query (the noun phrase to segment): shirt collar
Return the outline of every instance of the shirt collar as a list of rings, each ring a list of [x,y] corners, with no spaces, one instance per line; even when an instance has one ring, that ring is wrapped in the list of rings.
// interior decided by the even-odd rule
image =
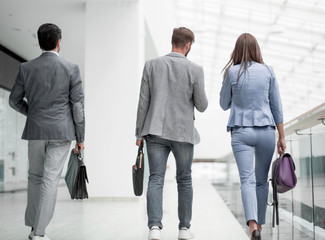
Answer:
[[[185,56],[183,54],[175,52],[170,52],[170,53],[166,55],[170,56],[177,57],[185,58]]]
[[[60,55],[55,51],[43,51],[43,53],[48,53],[48,52],[56,54],[58,56]]]

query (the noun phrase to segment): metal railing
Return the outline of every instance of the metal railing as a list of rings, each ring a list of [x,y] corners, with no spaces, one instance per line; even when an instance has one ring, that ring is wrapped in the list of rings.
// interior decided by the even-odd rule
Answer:
[[[284,125],[286,140],[289,144],[287,150],[293,156],[296,166],[296,172],[298,180],[296,188],[289,192],[279,196],[283,203],[281,207],[286,211],[291,213],[291,218],[293,225],[300,225],[300,228],[306,228],[312,231],[312,239],[325,239],[325,125],[325,102],[315,108],[295,118]]]

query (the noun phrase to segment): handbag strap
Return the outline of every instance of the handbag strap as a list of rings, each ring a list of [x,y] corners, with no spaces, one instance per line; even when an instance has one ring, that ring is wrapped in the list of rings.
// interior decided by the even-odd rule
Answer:
[[[271,204],[268,203],[266,204],[273,207],[272,222],[272,227],[274,228],[276,223],[276,225],[279,225],[279,217],[278,204],[279,206],[278,199],[277,190],[277,186],[275,182],[275,179],[269,179],[270,182],[271,180],[272,190],[272,200],[273,200]]]
[[[274,224],[279,225],[279,215],[278,204],[279,206],[278,199],[277,186],[274,179],[273,181],[272,179],[273,196],[273,201],[272,206],[273,204],[273,210],[272,225],[273,229],[275,226],[276,225]]]

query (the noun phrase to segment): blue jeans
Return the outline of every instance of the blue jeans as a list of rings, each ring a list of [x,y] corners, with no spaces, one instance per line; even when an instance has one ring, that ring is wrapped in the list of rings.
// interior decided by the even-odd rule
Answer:
[[[232,148],[236,161],[240,176],[242,200],[244,207],[246,221],[254,220],[259,224],[265,224],[265,219],[267,203],[268,187],[268,174],[275,147],[275,128],[268,126],[266,127],[248,127],[234,128],[232,132]],[[254,166],[254,154],[255,156],[255,169]]]
[[[147,135],[146,140],[150,174],[147,193],[147,203],[148,227],[157,226],[163,228],[162,222],[163,210],[162,206],[163,202],[163,190],[167,161],[170,150],[174,154],[177,169],[176,177],[178,189],[178,206],[179,228],[185,227],[190,228],[190,223],[192,216],[192,206],[193,194],[191,170],[193,155],[193,144],[182,142],[178,142],[160,138],[152,135]]]

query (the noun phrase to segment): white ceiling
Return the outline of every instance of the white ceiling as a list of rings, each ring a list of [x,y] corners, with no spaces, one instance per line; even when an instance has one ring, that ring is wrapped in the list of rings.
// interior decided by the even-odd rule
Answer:
[[[32,59],[38,56],[41,52],[39,48],[37,37],[37,30],[40,25],[47,22],[56,23],[62,30],[62,43],[60,55],[69,60],[76,63],[83,69],[84,63],[84,49],[85,33],[84,29],[85,23],[85,1],[79,0],[58,0],[54,1],[50,0],[30,0],[26,1],[16,0],[0,0],[0,44],[7,48],[18,55],[28,60]]]
[[[274,67],[280,87],[286,122],[320,104],[325,102],[325,1],[319,0],[229,0],[176,0],[178,25],[187,26],[193,29],[196,34],[196,41],[189,56],[192,60],[200,63],[204,66],[210,102],[217,108],[222,79],[221,70],[228,61],[236,40],[241,33],[246,32],[252,33],[258,40],[261,48],[264,62]]]
[[[82,76],[84,71],[85,47],[86,2],[101,1],[108,1],[120,5],[124,5],[138,0],[0,0],[0,44],[20,56],[28,60],[32,59],[38,56],[41,52],[39,48],[37,37],[37,30],[40,25],[44,23],[54,23],[60,27],[62,31],[62,38],[60,55],[70,61],[79,65]],[[98,35],[102,30],[98,29]]]

